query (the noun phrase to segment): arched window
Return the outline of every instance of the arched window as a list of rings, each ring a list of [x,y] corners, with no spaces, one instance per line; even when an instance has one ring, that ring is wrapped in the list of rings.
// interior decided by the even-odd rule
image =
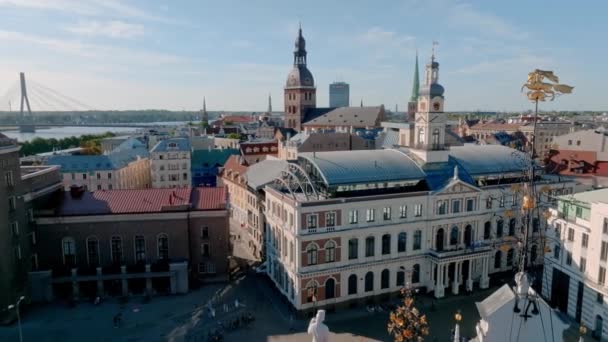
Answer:
[[[420,282],[420,266],[419,264],[415,264],[413,267],[412,276],[412,283],[415,284]]]
[[[367,272],[365,276],[365,292],[368,292],[373,291],[374,284],[374,276],[373,272],[369,271],[371,272]]]
[[[502,237],[503,233],[504,220],[500,219],[497,221],[496,234],[497,238],[498,238]]]
[[[76,247],[74,238],[70,237],[66,237],[62,239],[62,250],[64,266],[65,265],[69,267],[73,267],[76,266]]]
[[[316,299],[318,284],[315,282],[317,281],[312,281],[308,283],[306,287],[307,298],[307,302],[316,302],[317,298]]]
[[[134,237],[135,253],[135,260],[138,261],[145,261],[146,259],[146,252],[145,237],[142,235],[138,235]]]
[[[537,245],[533,245],[531,248],[530,258],[530,262],[533,263],[536,261],[537,257]]]
[[[123,256],[122,239],[120,236],[112,236],[111,239],[111,257],[112,263],[117,264],[121,264],[123,260]]]
[[[318,248],[316,244],[312,243],[307,246],[307,257],[308,265],[316,265],[317,263],[317,256]]]
[[[358,283],[357,275],[353,274],[349,276],[348,281],[348,293],[349,295],[356,294],[357,292],[357,281]]]
[[[335,297],[335,280],[332,278],[328,278],[325,283],[325,299],[330,299]]]
[[[484,239],[486,240],[491,238],[491,222],[487,221],[484,225]]]
[[[508,250],[507,255],[507,266],[513,266],[514,253],[514,249],[512,248]]]
[[[420,230],[416,230],[414,233],[413,250],[419,250],[421,249],[422,235],[422,231]]]
[[[510,236],[514,236],[515,234],[516,220],[515,218],[511,218],[509,221],[509,230],[508,235]]]
[[[455,226],[451,228],[450,235],[450,245],[457,245],[458,243],[458,238],[459,232],[458,227]]]
[[[169,258],[169,248],[168,244],[169,242],[168,235],[164,233],[163,233],[158,236],[157,240],[158,250],[158,255],[159,259],[168,260]]]
[[[464,238],[464,242],[466,247],[471,247],[473,240],[473,230],[470,224],[465,227]]]
[[[501,261],[502,253],[501,251],[497,251],[495,255],[494,264],[494,268],[497,269],[501,268]]]
[[[384,234],[382,237],[382,253],[383,255],[390,254],[390,250],[391,238],[390,234]]]
[[[405,232],[400,232],[398,236],[398,252],[404,252],[406,251],[407,241],[407,233]]]
[[[439,145],[440,133],[439,129],[434,129],[432,136],[432,143],[434,148],[437,148]]]
[[[384,269],[381,273],[381,289],[385,289],[389,287],[390,281],[390,273],[388,269]]]
[[[425,133],[424,128],[419,128],[418,133],[418,142],[420,145],[424,145],[425,143]]]
[[[365,256],[368,257],[374,256],[374,250],[375,248],[374,237],[372,236],[366,238],[366,242],[365,249],[366,249]]]
[[[444,230],[445,229],[441,228],[437,230],[436,235],[436,242],[435,240],[436,246],[436,250],[439,251],[443,251],[444,245]]]
[[[86,239],[87,251],[87,257],[88,265],[91,267],[96,267],[100,265],[99,260],[100,260],[99,247],[99,242],[97,238],[95,237],[89,237]]]
[[[396,281],[396,286],[405,286],[405,272],[403,271],[399,271],[397,272]]]
[[[335,260],[335,242],[331,240],[325,244],[325,250],[326,262],[334,262]]]

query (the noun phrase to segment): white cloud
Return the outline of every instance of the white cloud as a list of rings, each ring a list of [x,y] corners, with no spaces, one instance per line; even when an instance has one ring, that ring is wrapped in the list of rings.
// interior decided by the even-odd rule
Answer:
[[[403,35],[399,35],[393,31],[386,30],[380,27],[373,27],[359,35],[359,41],[367,44],[390,45],[400,45],[404,44],[409,43],[415,40],[414,36]]]
[[[66,27],[67,31],[77,34],[91,36],[102,36],[114,38],[133,38],[144,34],[144,26],[140,24],[132,24],[122,21],[113,20],[104,22],[98,21],[82,21],[74,25]]]
[[[153,66],[171,64],[178,64],[184,62],[184,58],[174,55],[158,52],[117,47],[104,45],[83,43],[79,41],[57,39],[11,31],[0,30],[0,41],[7,42],[16,45],[21,44],[28,47],[33,44],[47,48],[55,52],[62,54],[101,60],[106,64],[118,63],[119,64],[128,64],[140,66]]]
[[[461,27],[470,28],[477,30],[482,34],[490,34],[506,38],[518,40],[525,40],[529,35],[528,33],[520,30],[513,25],[499,17],[493,14],[480,11],[474,8],[471,4],[459,3],[451,7],[449,10],[447,19],[449,24]]]

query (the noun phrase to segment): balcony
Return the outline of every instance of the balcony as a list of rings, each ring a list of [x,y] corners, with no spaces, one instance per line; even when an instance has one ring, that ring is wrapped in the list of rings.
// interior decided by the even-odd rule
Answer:
[[[486,252],[492,251],[494,249],[492,246],[484,244],[484,245],[473,246],[469,247],[459,247],[455,249],[454,248],[446,250],[438,251],[435,249],[430,249],[429,252],[430,255],[437,258],[448,258],[458,256],[463,256],[479,254]]]

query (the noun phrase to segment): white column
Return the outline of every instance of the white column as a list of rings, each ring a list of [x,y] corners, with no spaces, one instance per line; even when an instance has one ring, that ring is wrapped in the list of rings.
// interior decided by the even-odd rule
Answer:
[[[438,264],[437,267],[437,276],[436,287],[434,293],[435,298],[440,298],[444,297],[444,293],[445,289],[443,273],[445,268],[443,264]]]
[[[452,280],[452,293],[456,295],[459,293],[459,271],[461,262],[455,262],[454,269],[454,276]]]
[[[472,291],[473,287],[472,274],[473,260],[469,260],[468,275],[467,273],[466,287],[467,291]]]
[[[484,257],[483,259],[483,263],[482,274],[480,284],[480,288],[485,289],[489,287],[489,278],[488,274],[489,266],[489,257]]]

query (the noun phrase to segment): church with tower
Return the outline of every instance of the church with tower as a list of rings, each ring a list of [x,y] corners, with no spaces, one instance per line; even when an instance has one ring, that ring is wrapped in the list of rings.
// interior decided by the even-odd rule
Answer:
[[[284,126],[299,132],[329,131],[346,132],[361,128],[368,129],[380,127],[380,123],[384,118],[384,106],[362,107],[341,107],[333,108],[329,107],[323,108],[317,107],[316,88],[312,72],[308,69],[306,43],[300,26],[293,54],[293,67],[288,75],[284,89]]]

